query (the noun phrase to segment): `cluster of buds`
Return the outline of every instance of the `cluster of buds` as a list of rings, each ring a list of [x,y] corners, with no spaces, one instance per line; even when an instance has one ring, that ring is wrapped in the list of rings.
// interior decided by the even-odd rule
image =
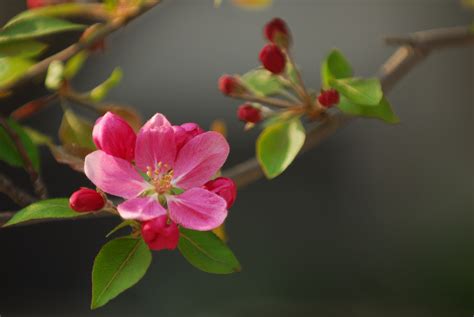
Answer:
[[[307,90],[305,87],[300,74],[291,56],[290,51],[292,40],[291,34],[285,22],[279,18],[275,18],[265,25],[263,32],[264,37],[268,43],[263,47],[258,56],[262,67],[286,86],[291,91],[287,91],[285,98],[271,98],[267,96],[257,96],[246,85],[245,81],[238,76],[225,75],[220,78],[218,86],[221,92],[226,95],[235,98],[248,101],[237,108],[237,115],[238,119],[245,122],[250,127],[262,121],[267,117],[276,114],[282,113],[307,114],[312,119],[322,118],[322,115],[326,110],[339,103],[339,94],[336,89],[322,90],[319,95],[315,95]],[[284,110],[272,111],[273,106]],[[266,111],[265,105],[270,106],[270,110]],[[291,79],[290,72],[293,72]],[[293,98],[286,98],[289,96]]]

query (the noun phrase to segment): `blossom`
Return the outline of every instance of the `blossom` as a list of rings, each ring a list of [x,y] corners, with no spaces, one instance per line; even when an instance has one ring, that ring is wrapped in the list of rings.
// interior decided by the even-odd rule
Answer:
[[[197,125],[189,124],[173,127],[164,115],[157,113],[141,129],[136,136],[128,124],[115,114],[108,112],[96,122],[93,133],[98,150],[87,155],[85,159],[85,174],[95,185],[106,193],[124,198],[126,200],[116,207],[122,218],[145,222],[164,215],[177,224],[189,229],[204,231],[211,230],[222,224],[228,214],[226,200],[202,186],[213,177],[226,161],[229,151],[229,145],[223,136],[213,131],[203,132]]]
[[[269,41],[274,43],[280,46],[287,48],[291,39],[289,31],[285,21],[280,18],[274,18],[264,26],[264,35]]]

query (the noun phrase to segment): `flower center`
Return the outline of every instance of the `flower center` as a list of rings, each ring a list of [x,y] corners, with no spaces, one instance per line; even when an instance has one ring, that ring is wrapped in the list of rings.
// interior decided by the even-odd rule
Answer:
[[[160,161],[154,169],[148,165],[147,170],[147,175],[150,179],[151,184],[153,184],[155,191],[159,194],[163,194],[169,192],[173,187],[171,183],[173,176],[174,172],[168,164],[164,164]]]

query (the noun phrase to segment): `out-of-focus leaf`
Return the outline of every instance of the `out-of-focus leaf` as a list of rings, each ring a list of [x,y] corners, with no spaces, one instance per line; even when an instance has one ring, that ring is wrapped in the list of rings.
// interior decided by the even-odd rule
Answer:
[[[330,79],[329,83],[331,87],[336,89],[350,101],[356,104],[371,106],[377,106],[380,102],[382,100],[383,94],[380,82],[378,79],[374,78],[365,79],[363,78],[348,78],[346,79]]]
[[[94,101],[100,101],[104,99],[112,88],[119,84],[123,76],[123,71],[119,68],[115,68],[107,80],[106,80],[101,84],[93,89],[90,93],[90,98]]]
[[[124,119],[135,131],[138,131],[142,125],[143,121],[141,116],[134,108],[120,105],[112,104],[105,104],[107,105],[99,106],[99,110],[104,114],[109,111],[118,115]]]
[[[39,17],[65,18],[78,17],[87,17],[92,10],[97,11],[104,10],[104,6],[101,4],[72,3],[65,3],[63,4],[59,4],[52,6],[46,6],[25,11],[12,18],[5,26],[5,28],[21,22]]]
[[[359,105],[352,103],[346,98],[342,95],[340,101],[337,107],[343,112],[355,116],[360,116],[372,118],[376,118],[392,124],[400,122],[398,116],[394,113],[390,104],[386,98],[383,98],[380,103],[376,106],[369,106]]]
[[[329,87],[329,81],[332,79],[339,79],[351,77],[353,76],[353,71],[351,66],[349,62],[339,50],[332,50],[324,60],[321,67],[321,76],[324,89]]]
[[[129,237],[124,237],[110,241],[104,245],[95,259],[92,274],[92,297],[91,308],[94,309],[101,307],[124,291],[137,283],[145,274],[151,262],[152,258],[151,253],[147,246],[142,239],[137,239]]]
[[[213,233],[223,241],[226,242],[228,241],[228,235],[225,226],[225,224],[223,224],[213,230],[212,231]]]
[[[258,9],[264,9],[270,6],[273,2],[273,0],[231,0],[233,4],[241,8],[245,9],[249,9],[253,10]]]
[[[63,83],[64,75],[64,65],[61,61],[57,60],[55,60],[49,64],[48,70],[45,81],[45,85],[48,89],[52,90],[56,90],[60,88],[61,84]]]
[[[227,127],[224,121],[219,119],[217,119],[212,122],[210,130],[213,131],[217,132],[224,136],[225,137],[227,137]]]
[[[0,126],[0,159],[15,167],[24,167],[25,165],[21,156],[16,147],[14,142],[7,133],[4,128]],[[25,149],[28,156],[31,161],[33,166],[36,171],[39,171],[40,167],[40,160],[39,153],[37,147],[33,142],[28,135],[21,126],[12,119],[8,119],[7,123],[12,130],[16,132],[19,137],[20,141]]]
[[[68,109],[64,113],[62,121],[59,130],[59,138],[65,149],[71,154],[81,157],[83,157],[89,153],[96,149],[95,145],[92,139],[92,132],[93,126],[91,122],[77,115],[72,110]]]
[[[20,40],[26,40],[58,33],[73,31],[77,31],[85,29],[86,25],[76,24],[65,20],[48,17],[35,17],[30,19],[21,21],[2,29],[0,32],[0,44],[9,43]]]
[[[87,59],[88,57],[88,53],[85,49],[75,55],[70,59],[67,61],[64,70],[64,78],[69,79],[73,78],[80,70]]]
[[[33,62],[27,59],[19,57],[5,57],[0,59],[0,88],[6,85],[20,77],[33,65]]]
[[[53,144],[53,141],[51,137],[40,132],[36,130],[26,126],[23,127],[23,128],[25,132],[29,137],[34,144],[38,146],[47,145]]]
[[[33,58],[43,53],[47,46],[46,44],[37,41],[31,40],[25,40],[23,41],[17,41],[10,43],[6,43],[0,44],[0,58],[10,57]]]
[[[240,264],[233,253],[222,240],[218,238],[215,234],[210,231],[205,232],[201,231],[196,231],[183,228],[180,228],[180,238],[178,246],[181,253],[192,265],[201,270],[209,273],[220,274],[228,274],[238,272],[241,270]]]
[[[284,89],[284,86],[277,76],[273,75],[272,73],[265,69],[256,69],[250,71],[242,76],[241,79],[245,86],[249,89],[255,94],[261,96],[266,96],[270,95],[275,94]]]
[[[275,123],[265,128],[258,138],[256,146],[257,158],[267,178],[271,179],[279,175],[290,165],[301,149],[305,140],[305,130],[299,118],[295,118],[288,120]]]
[[[49,145],[50,150],[55,159],[58,163],[67,165],[72,169],[78,172],[83,173],[84,171],[84,159],[81,157],[71,154],[62,147],[53,144]]]
[[[49,219],[72,218],[80,217],[85,215],[88,213],[80,213],[76,212],[69,207],[69,198],[56,198],[36,202],[24,208],[16,213],[4,226],[4,227],[26,222],[34,220],[45,219]]]

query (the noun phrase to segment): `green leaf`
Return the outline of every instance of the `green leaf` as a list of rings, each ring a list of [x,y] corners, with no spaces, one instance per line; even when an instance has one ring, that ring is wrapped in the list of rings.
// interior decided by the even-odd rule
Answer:
[[[94,4],[78,3],[64,3],[62,4],[58,4],[51,6],[46,6],[25,11],[12,18],[5,26],[5,28],[21,22],[39,17],[54,17],[59,18],[82,17],[87,17],[91,10],[100,10],[101,5]]]
[[[3,128],[4,127],[0,127],[0,159],[15,167],[23,167],[24,163],[22,158],[16,147],[14,142]],[[12,119],[8,119],[7,122],[11,129],[16,132],[19,137],[20,141],[23,145],[32,163],[35,170],[39,172],[40,166],[40,159],[38,150],[36,146],[32,141],[28,135],[21,126]]]
[[[339,79],[351,77],[353,76],[353,71],[351,66],[348,61],[339,50],[332,50],[328,56],[324,60],[321,67],[321,76],[324,89],[325,88],[329,88],[329,81],[332,79]]]
[[[340,101],[337,107],[343,112],[350,115],[356,116],[360,116],[372,118],[376,118],[392,124],[400,122],[398,116],[394,113],[390,104],[386,98],[383,98],[380,103],[376,106],[369,106],[359,105],[352,103],[342,96]]]
[[[26,40],[22,41],[18,41],[10,43],[6,43],[0,44],[0,58],[10,57],[33,58],[43,53],[47,46],[46,44],[32,40]]]
[[[95,88],[90,92],[90,98],[94,101],[100,101],[104,99],[112,88],[119,84],[123,76],[123,71],[119,68],[115,68],[107,80],[106,80],[101,84]]]
[[[137,283],[145,274],[151,262],[152,258],[151,253],[147,246],[142,239],[137,239],[129,237],[123,237],[111,241],[104,245],[95,259],[93,267],[92,278],[92,297],[91,308],[95,309],[104,305],[124,291]]]
[[[13,41],[33,39],[39,37],[65,32],[74,31],[79,31],[85,29],[86,25],[76,24],[65,20],[48,17],[37,16],[26,20],[20,21],[1,30],[0,33],[0,44],[9,43]]]
[[[61,61],[57,60],[54,60],[49,64],[47,73],[45,81],[45,85],[48,89],[52,90],[56,90],[60,88],[61,84],[63,83],[64,75],[64,65]]]
[[[212,231],[202,232],[204,231],[196,231],[183,228],[180,228],[180,238],[178,246],[181,253],[186,259],[191,264],[197,268],[205,272],[217,274],[228,274],[241,271],[240,264],[233,253],[222,240],[217,237]]]
[[[24,74],[34,63],[30,60],[19,57],[5,57],[0,59],[0,87],[8,84]]]
[[[111,230],[106,236],[106,238],[110,237],[111,235],[115,233],[121,229],[129,226],[132,227],[140,228],[140,224],[137,221],[133,220],[126,220],[124,221],[123,221]]]
[[[70,59],[67,62],[64,69],[64,78],[69,79],[73,78],[80,70],[89,56],[88,51],[84,50],[75,55]]]
[[[299,118],[293,118],[289,120],[277,122],[265,128],[258,138],[256,147],[257,157],[260,164],[267,178],[271,179],[279,175],[290,165],[297,155],[304,144],[305,138],[305,130]]]
[[[345,79],[330,79],[329,83],[331,87],[336,89],[350,101],[356,104],[371,106],[377,106],[380,102],[383,96],[381,85],[379,80],[375,78],[368,79],[358,78],[349,78]]]
[[[92,150],[96,148],[92,138],[92,133],[93,127],[92,123],[85,119],[77,115],[71,110],[67,109],[64,113],[63,118],[59,130],[59,137],[61,141],[64,145],[84,148]]]
[[[56,198],[36,202],[24,208],[16,213],[4,226],[4,227],[39,219],[49,219],[72,218],[80,217],[85,215],[88,213],[80,213],[76,212],[69,207],[69,198]]]
[[[247,88],[251,90],[255,94],[261,96],[266,96],[270,95],[275,94],[284,89],[284,86],[277,76],[273,75],[272,73],[265,69],[256,69],[248,72],[241,77],[242,82],[246,85]]]

